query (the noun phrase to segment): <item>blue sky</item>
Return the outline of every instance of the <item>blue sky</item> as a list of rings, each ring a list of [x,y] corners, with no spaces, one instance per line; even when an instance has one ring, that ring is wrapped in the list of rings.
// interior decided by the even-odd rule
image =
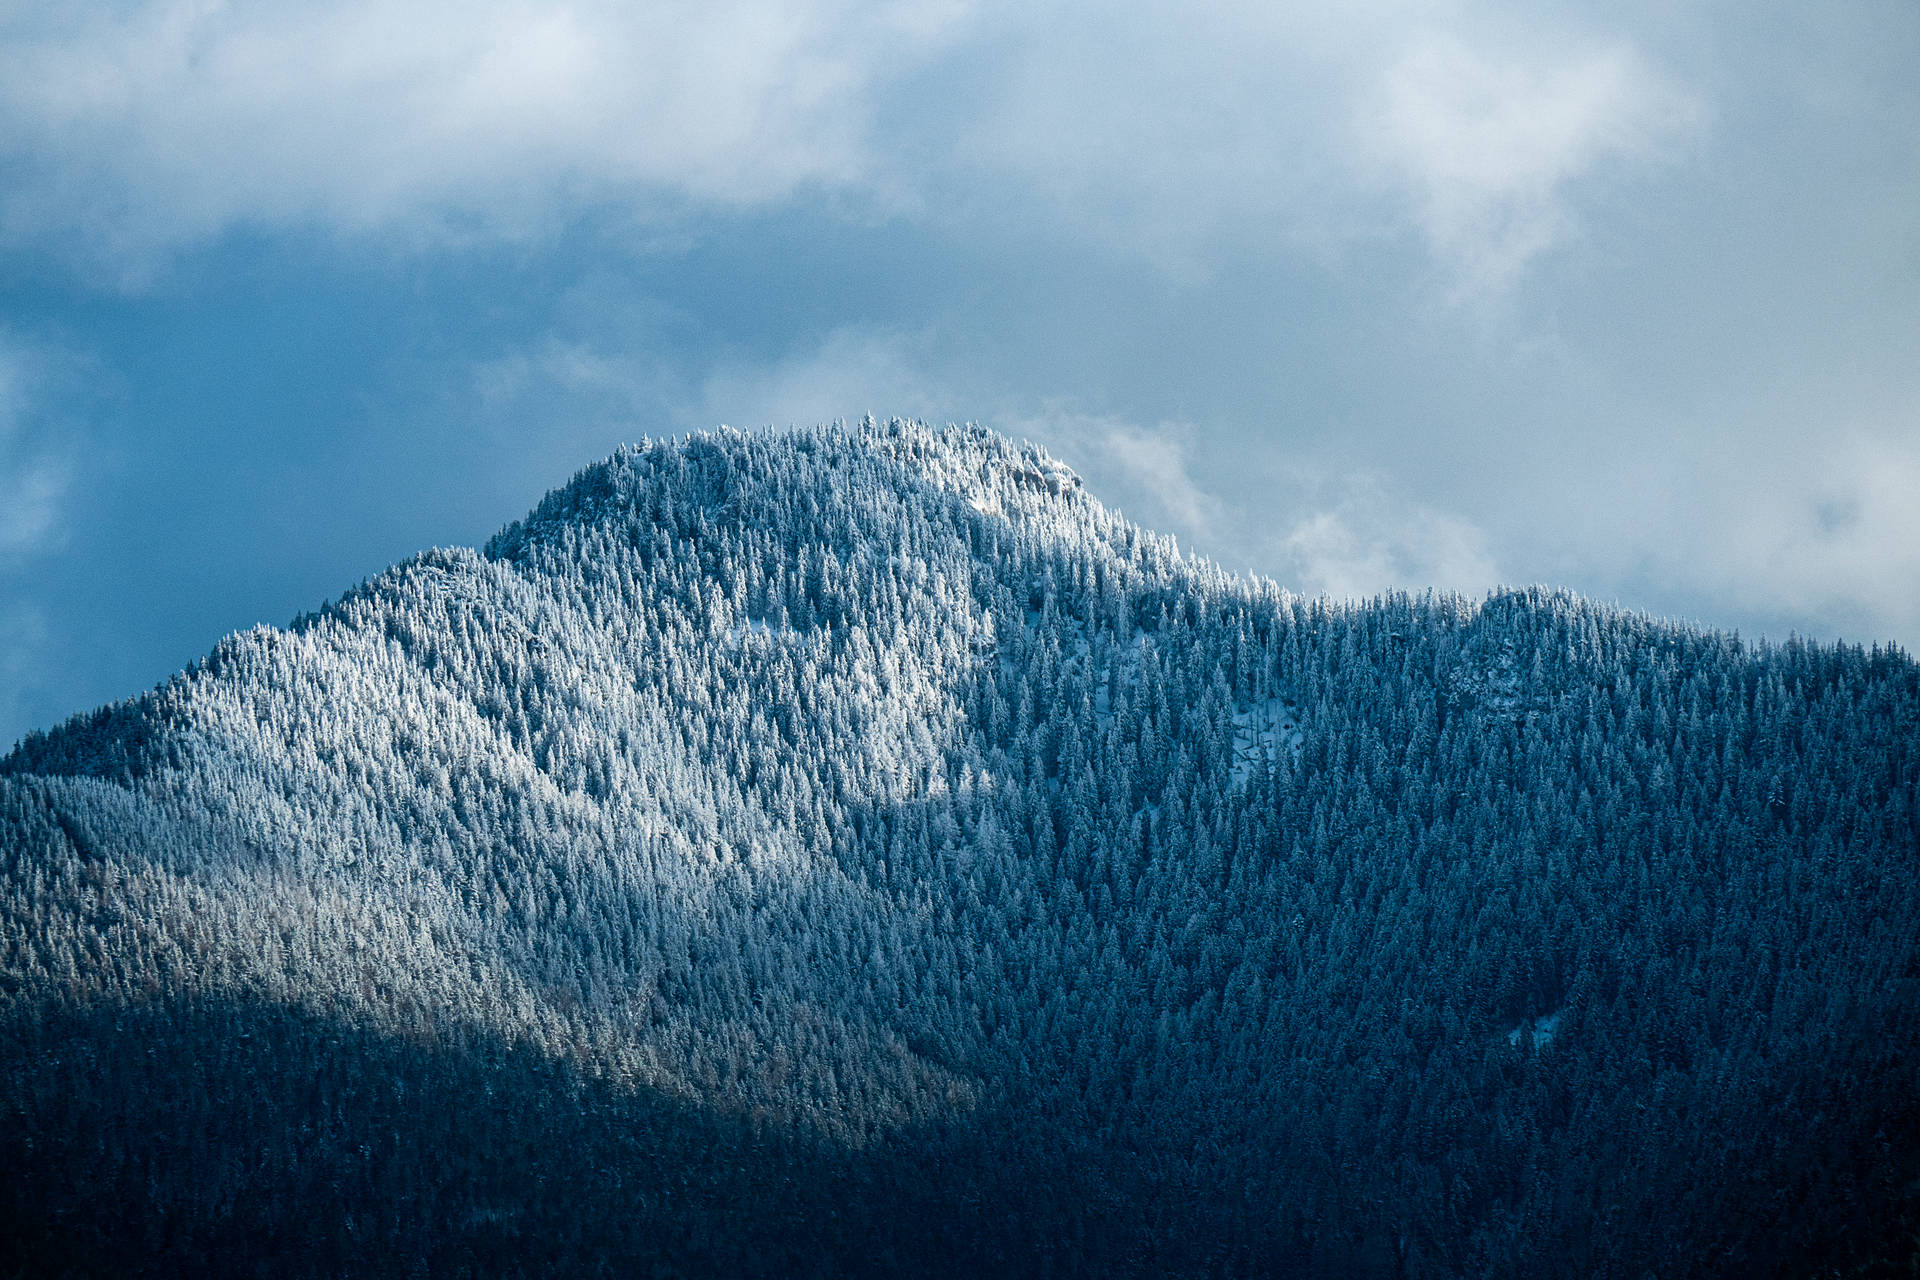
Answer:
[[[1044,443],[1131,517],[1305,593],[1545,582],[1742,632],[1920,643],[1920,6],[1846,1],[1774,14],[1734,3],[1217,5],[709,0],[705,3],[36,3],[0,13],[0,741],[156,682],[234,629],[288,618],[423,546],[480,541],[582,465],[639,436],[875,414],[979,421]]]

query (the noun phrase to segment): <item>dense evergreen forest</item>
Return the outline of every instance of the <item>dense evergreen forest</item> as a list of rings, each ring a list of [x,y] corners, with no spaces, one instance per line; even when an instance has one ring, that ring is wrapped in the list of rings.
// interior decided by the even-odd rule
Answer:
[[[1744,641],[1539,591],[1322,601],[1225,574],[1099,506],[1062,465],[980,429],[872,423],[769,435],[715,434],[633,447],[580,474],[480,550],[430,550],[280,629],[240,633],[160,688],[21,741],[0,771],[0,1275],[1271,1275],[1307,1277],[1920,1275],[1920,669],[1898,650]]]

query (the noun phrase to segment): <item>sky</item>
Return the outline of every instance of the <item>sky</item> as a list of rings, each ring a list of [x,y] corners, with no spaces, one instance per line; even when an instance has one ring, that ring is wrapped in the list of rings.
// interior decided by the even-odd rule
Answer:
[[[234,630],[286,621],[425,546],[479,543],[581,467],[638,438],[878,415],[979,422],[1043,444],[1125,514],[1222,563],[1307,594],[1544,584],[1746,635],[1920,645],[1920,6],[1909,0],[1759,7],[1716,0],[1592,3],[1131,4],[701,0],[697,3],[125,0],[87,6],[20,0],[0,10],[0,741],[151,686]]]

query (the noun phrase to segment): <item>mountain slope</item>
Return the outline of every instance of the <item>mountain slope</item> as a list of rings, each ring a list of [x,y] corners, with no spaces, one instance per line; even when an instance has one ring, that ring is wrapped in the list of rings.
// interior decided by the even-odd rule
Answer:
[[[0,764],[0,1007],[11,1205],[26,1263],[332,1271],[422,1256],[437,1271],[669,1267],[692,1273],[1086,1272],[1472,1275],[1792,1273],[1893,1254],[1915,1181],[1920,674],[1902,655],[1796,644],[1759,648],[1541,592],[1327,604],[1230,578],[1103,510],[1058,463],[985,432],[897,423],[639,446],[585,471],[484,548],[422,554],[290,626],[238,635],[161,689],[25,741]]]

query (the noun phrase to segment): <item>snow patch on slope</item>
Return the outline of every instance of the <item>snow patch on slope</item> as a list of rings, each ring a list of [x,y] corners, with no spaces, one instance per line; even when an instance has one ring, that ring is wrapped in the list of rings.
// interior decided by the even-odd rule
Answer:
[[[1563,1018],[1563,1011],[1556,1011],[1529,1020],[1514,1028],[1508,1034],[1508,1043],[1516,1047],[1529,1047],[1535,1050],[1543,1049],[1556,1038]]]
[[[1232,778],[1237,783],[1246,783],[1258,772],[1270,771],[1279,761],[1283,750],[1294,763],[1299,760],[1305,736],[1299,725],[1298,708],[1291,700],[1276,695],[1261,702],[1237,702],[1232,718],[1234,728]]]

